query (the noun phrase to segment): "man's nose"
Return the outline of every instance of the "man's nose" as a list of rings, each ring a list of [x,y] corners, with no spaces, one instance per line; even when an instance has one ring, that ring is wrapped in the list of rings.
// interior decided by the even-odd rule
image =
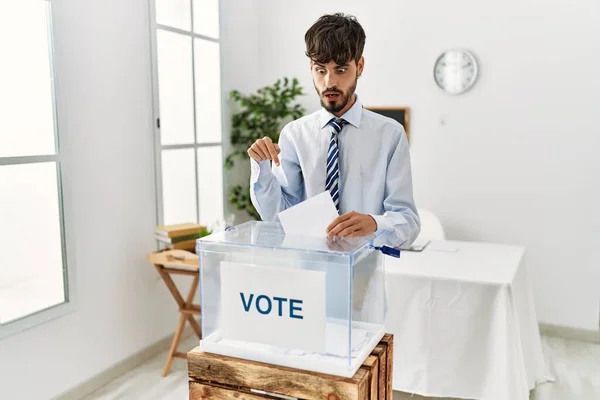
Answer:
[[[332,88],[336,86],[337,84],[337,79],[331,74],[327,74],[325,78],[325,82],[326,88]]]

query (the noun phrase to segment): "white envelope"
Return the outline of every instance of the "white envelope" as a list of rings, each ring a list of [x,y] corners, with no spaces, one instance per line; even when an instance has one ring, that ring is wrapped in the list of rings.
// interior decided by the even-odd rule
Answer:
[[[279,213],[278,216],[286,235],[297,235],[319,237],[327,237],[326,229],[339,215],[329,191],[325,191]]]

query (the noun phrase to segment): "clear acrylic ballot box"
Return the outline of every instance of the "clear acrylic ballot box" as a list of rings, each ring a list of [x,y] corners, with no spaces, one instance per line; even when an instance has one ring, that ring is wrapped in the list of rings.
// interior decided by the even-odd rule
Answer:
[[[201,274],[202,338],[199,345],[202,351],[250,360],[347,377],[352,377],[383,336],[386,311],[383,254],[375,244],[376,237],[353,239],[334,239],[285,235],[280,223],[251,221],[199,239],[196,246]]]

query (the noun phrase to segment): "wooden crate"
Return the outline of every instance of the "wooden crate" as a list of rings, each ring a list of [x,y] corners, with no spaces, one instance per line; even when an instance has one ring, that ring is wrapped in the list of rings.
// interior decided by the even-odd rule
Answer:
[[[278,399],[282,398],[268,394],[281,395],[302,399],[345,400],[392,400],[393,335],[386,334],[353,377],[347,378],[285,367],[202,352],[198,347],[187,353],[189,382],[189,400],[207,399],[228,400]]]

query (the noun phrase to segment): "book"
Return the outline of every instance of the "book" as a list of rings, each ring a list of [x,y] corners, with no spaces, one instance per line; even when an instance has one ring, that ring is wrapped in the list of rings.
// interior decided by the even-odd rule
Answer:
[[[199,232],[189,235],[178,236],[170,237],[156,234],[155,237],[158,240],[164,243],[176,243],[189,240],[197,239],[201,237],[202,237],[202,232]]]
[[[176,243],[168,245],[171,249],[192,250],[195,250],[196,242],[195,238],[194,240],[190,240]]]
[[[174,249],[195,251],[196,241],[194,238],[193,240],[189,240],[181,242],[169,244],[168,243],[164,243],[164,248],[172,250]]]
[[[207,228],[202,225],[194,223],[183,223],[181,224],[165,225],[161,225],[157,226],[155,231],[156,235],[163,236],[169,238],[177,237],[196,234],[200,233]]]

